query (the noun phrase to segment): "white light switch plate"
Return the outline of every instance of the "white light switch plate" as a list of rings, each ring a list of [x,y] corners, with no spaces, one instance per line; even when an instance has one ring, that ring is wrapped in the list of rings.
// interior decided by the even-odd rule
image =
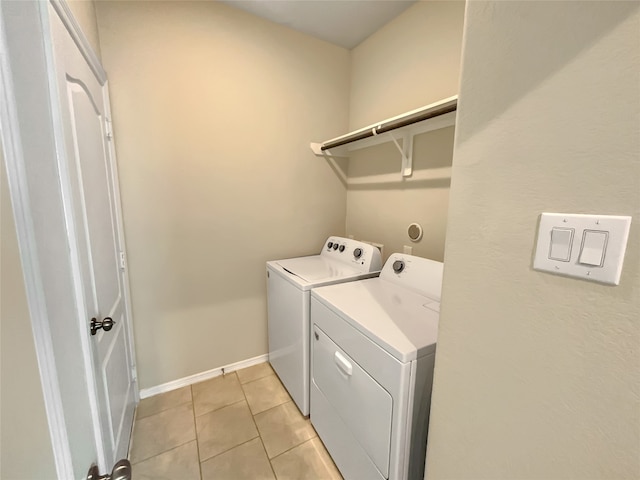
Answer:
[[[619,285],[631,220],[628,216],[587,215],[577,214],[542,213],[539,228],[533,269],[609,284]],[[597,266],[580,263],[581,255],[584,246],[585,232],[607,232],[604,248],[604,255],[601,266]],[[568,229],[573,230],[573,236],[567,261],[549,258],[558,256],[555,252],[562,249],[562,245],[555,244],[552,253],[552,232],[554,228],[563,230]],[[586,251],[582,258],[583,262],[588,258],[593,258],[593,252]]]

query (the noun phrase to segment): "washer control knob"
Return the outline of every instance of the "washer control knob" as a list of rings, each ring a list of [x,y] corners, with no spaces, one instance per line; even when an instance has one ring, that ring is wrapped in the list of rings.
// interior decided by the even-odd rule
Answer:
[[[340,252],[344,252],[345,248],[346,248],[345,245],[340,245],[339,250]]]
[[[332,248],[334,249],[332,250],[337,250],[339,246],[337,243],[334,243]]]
[[[333,245],[333,242],[329,241],[327,245],[328,249],[331,249]]]
[[[355,259],[359,259],[362,256],[363,252],[361,248],[356,248],[353,253]]]
[[[393,270],[394,272],[399,274],[400,273],[404,270],[405,266],[405,264],[404,262],[400,260],[396,260],[393,264]]]

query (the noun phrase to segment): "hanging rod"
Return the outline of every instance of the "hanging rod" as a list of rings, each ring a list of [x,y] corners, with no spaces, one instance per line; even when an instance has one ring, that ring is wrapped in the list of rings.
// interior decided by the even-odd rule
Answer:
[[[457,108],[457,96],[453,96],[443,100],[389,119],[342,136],[325,142],[320,145],[320,150],[324,151],[385,133],[455,111]]]

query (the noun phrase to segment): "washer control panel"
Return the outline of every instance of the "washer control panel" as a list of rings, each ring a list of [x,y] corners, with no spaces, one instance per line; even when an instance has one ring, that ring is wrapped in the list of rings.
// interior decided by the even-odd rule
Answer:
[[[343,262],[352,265],[362,271],[367,272],[379,271],[382,266],[380,251],[373,245],[351,239],[339,237],[329,237],[324,246],[321,255],[326,258]]]
[[[395,253],[389,257],[384,266],[381,273],[380,278],[413,290],[421,294],[439,302],[442,288],[442,283],[443,263],[420,257],[405,254]]]

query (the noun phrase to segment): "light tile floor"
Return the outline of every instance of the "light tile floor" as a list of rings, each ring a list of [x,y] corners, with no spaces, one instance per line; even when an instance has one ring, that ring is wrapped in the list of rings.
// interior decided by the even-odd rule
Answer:
[[[142,400],[137,409],[130,459],[135,480],[240,480],[244,479],[301,480],[341,480],[342,478],[309,421],[302,416],[267,362],[206,381]]]

